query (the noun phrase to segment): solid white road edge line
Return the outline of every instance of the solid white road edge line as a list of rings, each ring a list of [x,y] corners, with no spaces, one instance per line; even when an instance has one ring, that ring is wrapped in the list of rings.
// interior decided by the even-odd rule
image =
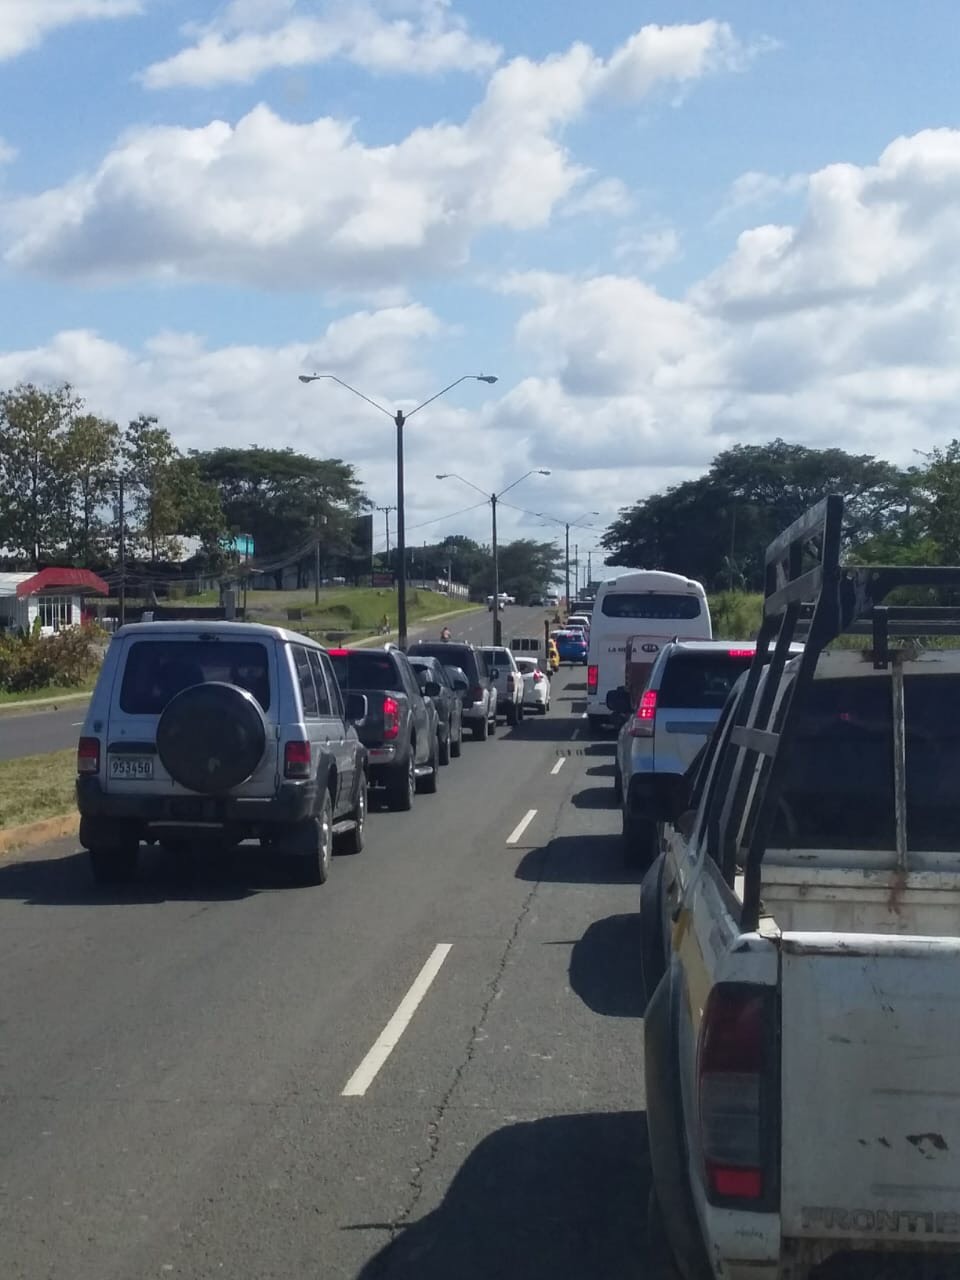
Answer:
[[[441,943],[436,946],[382,1032],[347,1083],[340,1096],[346,1097],[363,1097],[397,1044],[452,948],[452,944]]]
[[[557,775],[565,762],[566,757],[560,757],[551,770],[551,776]]]
[[[536,809],[529,810],[507,838],[506,844],[511,845],[517,843],[537,813]]]

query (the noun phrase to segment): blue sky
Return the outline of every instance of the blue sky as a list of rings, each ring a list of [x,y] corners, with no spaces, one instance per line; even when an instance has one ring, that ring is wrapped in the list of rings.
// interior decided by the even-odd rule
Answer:
[[[389,423],[326,383],[301,388],[294,373],[323,365],[379,400],[408,407],[467,370],[499,374],[495,390],[469,383],[420,417],[409,441],[412,521],[433,519],[458,504],[432,473],[457,469],[485,487],[506,484],[529,467],[549,466],[550,480],[525,482],[516,499],[565,517],[598,507],[606,519],[636,498],[703,469],[721,447],[778,436],[896,457],[954,432],[960,299],[952,227],[960,170],[955,77],[960,41],[953,4],[929,2],[912,13],[890,0],[859,6],[820,2],[578,6],[401,0],[343,4],[312,0],[5,0],[0,65],[0,382],[71,380],[93,410],[119,419],[155,411],[185,447],[268,440],[354,460],[375,501],[390,499]],[[462,532],[484,533],[483,511],[463,517]],[[543,532],[517,512],[507,533]]]

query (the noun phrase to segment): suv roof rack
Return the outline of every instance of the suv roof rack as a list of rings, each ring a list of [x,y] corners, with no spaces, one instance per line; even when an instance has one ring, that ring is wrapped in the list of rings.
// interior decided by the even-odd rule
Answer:
[[[770,543],[766,551],[763,614],[755,654],[735,709],[729,742],[748,753],[733,788],[731,783],[737,751],[724,751],[707,816],[708,847],[715,848],[725,880],[731,885],[742,853],[745,881],[741,927],[750,932],[759,922],[761,865],[779,803],[786,762],[801,710],[810,691],[819,657],[827,646],[844,633],[871,635],[873,668],[886,671],[891,662],[890,637],[960,634],[960,608],[936,605],[886,605],[886,598],[899,587],[960,587],[960,567],[843,565],[841,561],[843,498],[832,494],[804,514]],[[803,640],[796,676],[777,705],[776,698],[792,642]],[[898,854],[905,858],[905,823],[901,796],[897,801]],[[750,789],[759,764],[759,774],[753,794]],[[761,674],[768,665],[768,677],[761,685]],[[743,826],[748,800],[751,809]],[[894,664],[894,685],[899,668]]]

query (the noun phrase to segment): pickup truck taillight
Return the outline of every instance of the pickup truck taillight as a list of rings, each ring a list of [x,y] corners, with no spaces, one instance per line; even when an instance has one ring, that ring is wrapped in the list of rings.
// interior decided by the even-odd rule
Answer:
[[[470,695],[471,701],[475,703],[483,701],[483,688],[478,686],[472,688],[470,691]]]
[[[383,717],[384,725],[383,738],[388,741],[398,738],[400,727],[400,705],[395,698],[388,696],[383,699]]]
[[[88,775],[100,773],[100,740],[95,737],[81,737],[78,742],[77,755],[77,775]]]
[[[309,741],[288,741],[284,748],[284,777],[292,779],[309,778],[311,770],[311,746]]]
[[[599,680],[599,669],[598,665],[588,665],[587,676],[587,690],[588,694],[595,695],[597,692]]]
[[[768,1200],[774,1189],[776,1155],[772,1137],[772,1109],[776,1104],[774,1060],[775,1054],[772,992],[749,984],[717,984],[710,993],[701,1025],[698,1051],[699,1115],[708,1199],[718,1205]]]
[[[657,699],[657,691],[647,690],[643,693],[630,725],[629,734],[634,737],[653,737],[655,730]]]

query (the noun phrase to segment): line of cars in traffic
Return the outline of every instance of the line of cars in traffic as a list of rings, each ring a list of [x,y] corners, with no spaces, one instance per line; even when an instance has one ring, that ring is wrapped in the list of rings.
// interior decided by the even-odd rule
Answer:
[[[436,793],[442,768],[461,755],[465,732],[482,742],[495,732],[499,718],[516,727],[529,711],[549,712],[550,682],[537,657],[515,656],[509,648],[442,639],[398,646],[325,648],[301,633],[252,623],[218,622],[144,622],[121,628],[113,637],[90,702],[78,746],[77,785],[81,844],[88,850],[94,880],[103,883],[127,880],[136,875],[141,842],[156,843],[188,862],[202,850],[230,849],[255,839],[303,883],[320,884],[327,880],[335,847],[352,854],[362,851],[371,789],[394,811],[410,810],[417,793]]]

